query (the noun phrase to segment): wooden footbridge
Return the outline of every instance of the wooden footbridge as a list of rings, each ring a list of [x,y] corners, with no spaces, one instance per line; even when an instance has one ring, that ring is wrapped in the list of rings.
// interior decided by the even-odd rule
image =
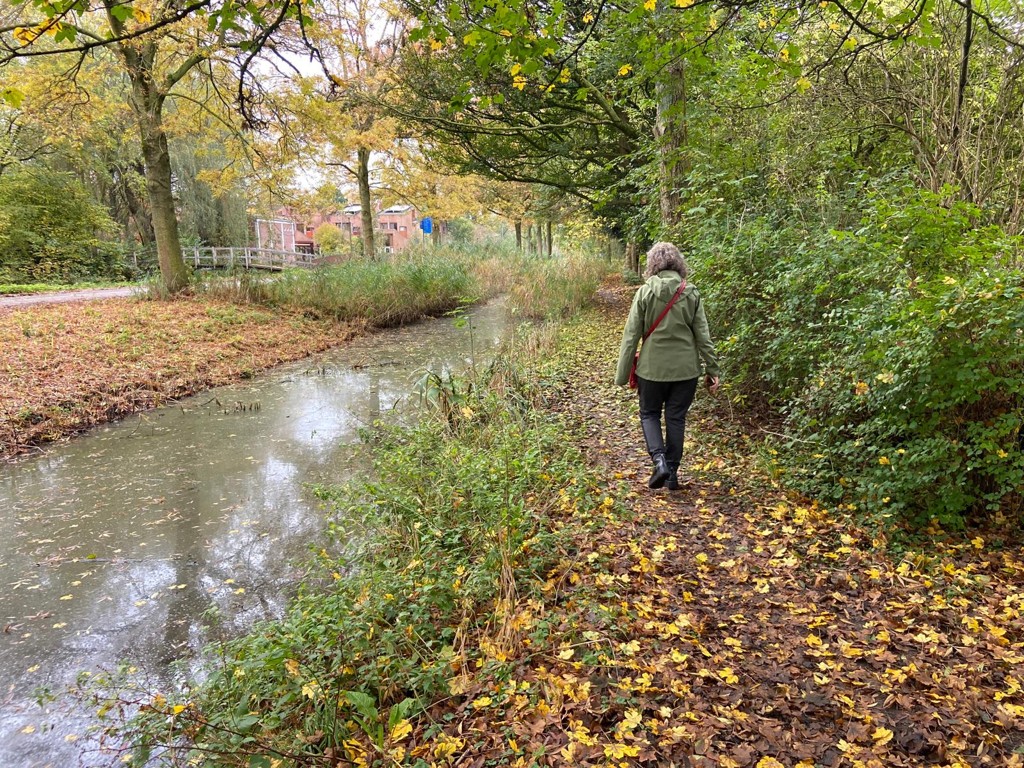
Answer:
[[[229,269],[238,268],[277,271],[295,267],[315,267],[319,262],[319,257],[311,253],[297,252],[251,247],[185,247],[182,252],[186,263],[197,269]]]

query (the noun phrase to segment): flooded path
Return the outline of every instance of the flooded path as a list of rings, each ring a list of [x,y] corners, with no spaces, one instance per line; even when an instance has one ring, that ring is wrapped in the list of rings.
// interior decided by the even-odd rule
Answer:
[[[342,481],[366,468],[357,430],[380,417],[399,418],[410,409],[410,394],[423,370],[463,369],[472,359],[487,359],[505,331],[506,319],[500,303],[473,310],[468,327],[443,319],[370,335],[312,358],[280,366],[248,382],[204,392],[177,405],[138,415],[51,448],[44,454],[0,469],[0,767],[31,768],[110,764],[110,757],[85,749],[88,714],[74,712],[61,694],[81,670],[112,667],[122,658],[159,686],[168,681],[170,662],[190,658],[209,641],[238,634],[255,621],[280,616],[301,573],[298,565],[322,532],[322,513],[308,486]],[[57,700],[41,708],[34,703],[34,690],[52,690]]]

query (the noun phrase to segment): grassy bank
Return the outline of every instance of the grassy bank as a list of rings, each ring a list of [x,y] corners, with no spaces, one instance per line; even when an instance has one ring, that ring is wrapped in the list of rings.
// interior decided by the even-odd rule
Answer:
[[[357,326],[327,319],[310,318],[295,310],[255,308],[192,298],[169,302],[142,302],[131,299],[39,306],[0,312],[0,458],[9,457],[39,445],[209,387],[227,383],[285,361],[300,358],[343,341],[357,331]]]
[[[589,301],[609,266],[598,256],[575,253],[567,257],[552,259],[522,254],[515,249],[492,246],[476,248],[437,248],[415,249],[376,261],[352,260],[314,270],[296,269],[271,277],[251,272],[234,276],[206,275],[195,284],[197,293],[232,302],[300,308],[308,314],[345,321],[367,319],[375,326],[398,325],[503,293],[509,293],[509,305],[519,316],[531,319],[562,319],[575,313]]]
[[[195,285],[196,293],[221,300],[301,310],[309,315],[346,322],[363,321],[375,327],[388,327],[443,313],[465,303],[472,303],[492,293],[491,286],[483,284],[473,273],[473,261],[457,252],[443,250],[435,253],[403,254],[397,257],[375,261],[355,260],[311,270],[297,269],[272,276],[248,272],[233,276],[203,276]],[[498,258],[497,254],[480,253],[479,262]]]
[[[330,544],[321,552],[302,593],[283,621],[268,624],[219,650],[202,686],[180,699],[163,692],[152,694],[132,729],[137,746],[132,755],[139,766],[156,754],[169,761],[212,755],[224,765],[273,765],[278,758],[297,765],[370,764],[448,762],[467,742],[447,735],[439,726],[422,729],[455,699],[481,712],[510,693],[492,688],[506,676],[509,661],[544,647],[565,629],[546,618],[543,603],[557,588],[573,557],[561,525],[579,527],[582,518],[607,514],[611,506],[589,474],[566,422],[542,408],[536,368],[552,347],[535,334],[495,361],[477,381],[429,376],[423,386],[431,411],[415,428],[376,428],[365,436],[374,446],[376,481],[319,490],[331,509]],[[417,730],[424,762],[413,760],[406,747],[415,722]],[[519,694],[537,705],[543,698],[542,689],[525,686]]]

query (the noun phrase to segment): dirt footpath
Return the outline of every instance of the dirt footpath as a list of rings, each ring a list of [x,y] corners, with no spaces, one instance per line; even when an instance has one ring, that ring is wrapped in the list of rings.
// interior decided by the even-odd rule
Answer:
[[[0,309],[11,308],[18,308],[40,304],[61,303],[126,297],[131,296],[136,289],[132,287],[116,287],[109,288],[73,290],[33,294],[0,296]]]

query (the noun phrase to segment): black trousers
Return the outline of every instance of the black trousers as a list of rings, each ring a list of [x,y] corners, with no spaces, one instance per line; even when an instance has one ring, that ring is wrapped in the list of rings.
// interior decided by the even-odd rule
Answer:
[[[697,378],[682,381],[666,382],[650,381],[639,377],[639,408],[642,428],[648,452],[653,457],[659,453],[663,453],[670,468],[674,470],[678,469],[683,451],[686,417],[688,411],[693,402],[698,383]],[[663,412],[665,419],[665,431],[663,437],[661,421]]]

